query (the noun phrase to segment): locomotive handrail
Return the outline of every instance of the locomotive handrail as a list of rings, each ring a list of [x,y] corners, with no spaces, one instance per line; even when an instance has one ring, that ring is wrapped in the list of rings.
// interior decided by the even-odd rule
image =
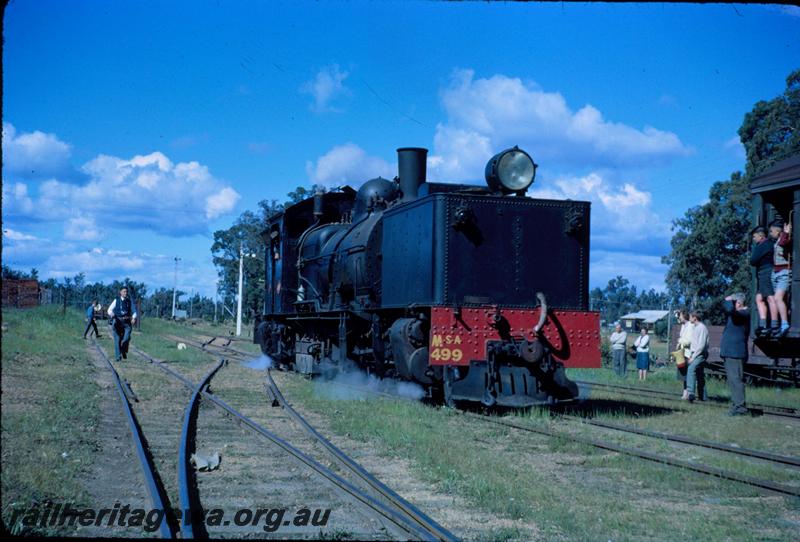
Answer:
[[[538,322],[533,330],[535,335],[539,333],[544,325],[547,317],[547,303],[545,295],[541,292],[537,292],[536,295],[537,299],[540,301],[541,311]]]

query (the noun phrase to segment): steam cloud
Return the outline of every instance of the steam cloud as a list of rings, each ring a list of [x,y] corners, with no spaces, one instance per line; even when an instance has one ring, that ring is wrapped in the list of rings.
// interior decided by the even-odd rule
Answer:
[[[243,366],[256,370],[265,371],[273,366],[273,359],[265,354],[263,354],[257,358],[242,363]]]
[[[374,375],[365,373],[352,361],[343,367],[328,361],[323,363],[323,375],[321,379],[315,380],[315,392],[325,398],[336,400],[362,400],[379,395],[386,395],[413,400],[421,400],[425,395],[423,388],[417,384],[388,378],[380,379]]]

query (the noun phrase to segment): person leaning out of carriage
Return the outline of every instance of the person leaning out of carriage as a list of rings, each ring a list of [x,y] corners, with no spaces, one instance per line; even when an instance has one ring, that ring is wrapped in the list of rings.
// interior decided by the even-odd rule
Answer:
[[[747,414],[747,409],[745,405],[745,390],[743,378],[743,368],[748,356],[747,346],[750,329],[750,312],[745,303],[745,294],[737,293],[724,298],[723,309],[727,318],[720,345],[720,355],[724,361],[726,376],[731,396],[732,405],[729,411],[729,416],[734,416]]]
[[[131,336],[132,328],[136,321],[138,315],[128,294],[128,289],[124,287],[119,290],[119,296],[114,299],[108,309],[107,313],[109,317],[114,340],[116,361],[118,361],[122,358],[127,359],[127,354]]]
[[[779,332],[777,312],[772,281],[772,275],[774,264],[774,241],[767,236],[767,231],[763,226],[758,226],[751,231],[753,244],[750,260],[751,266],[755,267],[756,275],[756,303],[759,316],[759,322],[754,334],[758,337],[767,336]],[[768,308],[774,330],[767,327],[767,316]]]

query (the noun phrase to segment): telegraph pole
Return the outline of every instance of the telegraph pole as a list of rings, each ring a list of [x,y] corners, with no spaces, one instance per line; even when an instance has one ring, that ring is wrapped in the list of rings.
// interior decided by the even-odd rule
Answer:
[[[173,299],[172,304],[172,319],[174,320],[176,316],[176,299],[177,277],[178,260],[182,259],[176,256],[174,259],[175,263],[174,278]]]
[[[240,258],[239,265],[238,288],[237,313],[236,336],[241,336],[242,304],[243,278],[243,260],[244,256],[243,247],[243,242],[240,240]]]

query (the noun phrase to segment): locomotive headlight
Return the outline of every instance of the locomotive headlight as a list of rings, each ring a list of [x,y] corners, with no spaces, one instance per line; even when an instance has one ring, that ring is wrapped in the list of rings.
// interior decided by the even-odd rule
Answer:
[[[526,152],[516,146],[499,153],[490,159],[486,166],[485,175],[488,186],[494,191],[500,191],[504,193],[523,192],[533,183],[537,166]]]

